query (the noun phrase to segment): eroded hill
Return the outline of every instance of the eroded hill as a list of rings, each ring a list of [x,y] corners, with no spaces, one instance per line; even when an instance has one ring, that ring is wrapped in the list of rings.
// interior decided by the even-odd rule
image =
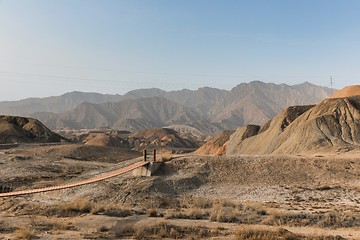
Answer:
[[[288,108],[278,115],[267,124],[262,127],[257,135],[244,139],[232,138],[229,144],[235,146],[228,149],[226,154],[292,154],[307,153],[336,152],[349,151],[359,147],[360,139],[360,96],[354,96],[345,98],[333,98],[327,99],[314,106],[300,106]]]
[[[15,116],[0,116],[0,144],[9,143],[19,143],[23,142],[28,143],[39,143],[56,142],[67,141],[65,138],[51,131],[44,125],[39,121],[35,119],[31,118],[27,118]]]
[[[137,151],[141,151],[146,148],[149,149],[153,148],[183,149],[195,149],[199,147],[198,143],[182,137],[173,129],[161,128],[155,129],[157,128],[152,128],[148,129],[143,129],[131,134],[127,138],[128,143],[129,141],[129,146],[133,149]]]

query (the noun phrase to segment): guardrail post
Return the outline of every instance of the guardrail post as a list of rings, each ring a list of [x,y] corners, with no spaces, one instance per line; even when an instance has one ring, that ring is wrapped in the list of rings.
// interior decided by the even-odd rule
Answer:
[[[156,162],[156,149],[154,149],[153,152],[153,161]]]
[[[143,160],[146,161],[147,161],[147,151],[145,148],[143,151]]]

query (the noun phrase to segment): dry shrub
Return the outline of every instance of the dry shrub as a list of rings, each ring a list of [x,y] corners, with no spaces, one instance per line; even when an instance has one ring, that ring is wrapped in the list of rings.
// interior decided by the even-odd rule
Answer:
[[[298,213],[296,214],[275,214],[269,215],[265,220],[264,218],[263,224],[274,225],[278,226],[285,225],[301,227],[308,226],[318,226],[324,228],[334,227],[335,228],[339,228],[346,227],[344,228],[355,227],[360,227],[360,218],[359,214],[347,213],[336,213],[318,214]]]
[[[221,204],[223,207],[232,208],[236,208],[236,204],[232,201],[227,199],[223,199],[222,201],[221,199]]]
[[[237,231],[234,240],[264,240],[262,239],[271,240],[276,240],[280,239],[289,240],[340,240],[345,239],[340,236],[304,236],[295,234],[285,229],[280,228],[282,229],[280,229],[276,231],[256,230],[249,230],[241,229]]]
[[[268,214],[266,210],[263,205],[263,204],[257,202],[253,202],[251,203],[247,203],[243,204],[243,210],[246,211],[252,211],[258,213],[260,215],[266,215]]]
[[[172,208],[176,208],[179,206],[179,202],[176,198],[168,196],[160,196],[160,197],[153,198],[151,202],[146,202],[148,208],[168,208],[166,209]]]
[[[210,200],[203,198],[195,198],[194,201],[194,207],[201,208],[211,208],[213,204]]]
[[[93,203],[92,206],[91,213],[94,214],[98,214],[104,212],[108,206],[109,205],[102,202],[95,202],[97,203]]]
[[[179,207],[184,208],[189,208],[191,205],[192,198],[187,196],[183,196],[183,197],[179,199]]]
[[[166,211],[165,218],[170,219],[207,219],[209,216],[208,212],[204,212],[203,210],[199,209],[190,209],[185,211],[173,210]]]
[[[277,231],[256,230],[253,230],[239,229],[236,233],[234,239],[235,240],[257,240],[264,239],[268,240],[287,239],[293,239],[295,240],[300,239],[295,235],[288,231],[284,229],[280,229]]]
[[[123,207],[125,206],[119,205],[111,205],[103,203],[98,203],[100,202],[93,204],[92,205],[91,213],[96,214],[101,214],[114,217],[125,217],[133,215],[134,212],[130,209]]]
[[[219,214],[222,208],[222,206],[218,203],[214,205],[213,204],[212,210],[210,215],[210,219],[208,220],[213,221],[217,221],[217,217]]]
[[[181,206],[181,207],[188,208],[202,208],[200,209],[210,208],[213,206],[213,202],[207,199],[199,197],[193,198],[187,197],[183,197],[180,202]]]
[[[100,232],[108,232],[110,229],[109,228],[105,226],[101,226],[98,230]]]
[[[354,227],[360,227],[360,216],[359,214],[355,214],[347,213],[349,214],[343,213],[330,213],[323,215],[317,223],[318,226],[323,227],[347,228]]]
[[[134,226],[133,226],[129,224],[127,225],[125,225],[117,229],[116,229],[115,233],[115,237],[120,238],[125,237],[129,237],[135,235],[136,230],[135,230]]]
[[[0,221],[0,234],[3,233],[11,233],[15,231],[16,229],[13,227],[11,227],[6,224],[5,223],[4,221]]]
[[[235,208],[231,207],[225,207],[221,205],[223,204],[218,203],[214,205],[211,212],[209,220],[211,221],[224,222],[237,222],[238,220],[238,215]]]
[[[162,162],[166,162],[171,161],[174,157],[172,154],[168,153],[163,153],[165,154],[160,154],[159,159],[159,160],[156,161]]]
[[[316,190],[323,191],[335,189],[340,188],[338,186],[334,187],[329,186],[327,185],[323,185],[325,186],[321,186],[317,188],[314,189]]]
[[[79,197],[72,201],[63,205],[62,209],[60,209],[66,213],[72,213],[76,214],[90,213],[92,209],[93,205],[89,198]]]
[[[59,222],[55,222],[51,224],[53,224],[53,230],[71,230],[73,231],[78,229],[73,225],[71,223]]]
[[[189,212],[190,219],[204,219],[208,218],[208,213],[203,211],[200,209],[191,209]]]
[[[47,215],[55,215],[63,217],[69,217],[84,214],[90,213],[95,214],[101,214],[109,216],[118,217],[125,217],[133,215],[134,212],[130,209],[125,208],[119,205],[111,205],[104,203],[95,203],[91,201],[91,200],[87,198],[83,198],[79,197],[70,202],[67,203],[61,206],[52,207],[47,210]]]
[[[148,216],[151,217],[163,217],[163,214],[157,213],[159,212],[155,209],[149,209],[148,212]]]
[[[173,239],[185,238],[202,239],[209,237],[211,233],[207,228],[200,226],[199,227],[177,226],[163,222],[152,226],[143,226],[136,228],[132,226],[126,226],[122,229],[116,232],[115,237],[119,238],[130,237],[135,237],[135,239],[160,239],[164,238]]]
[[[56,224],[57,223],[51,222],[36,222],[38,223],[33,223],[32,225],[32,229],[35,229],[40,232],[49,231],[55,229],[63,228],[64,227]]]
[[[34,230],[29,227],[24,227],[26,228],[17,229],[14,233],[13,237],[15,238],[13,239],[31,239],[35,237],[36,236]]]

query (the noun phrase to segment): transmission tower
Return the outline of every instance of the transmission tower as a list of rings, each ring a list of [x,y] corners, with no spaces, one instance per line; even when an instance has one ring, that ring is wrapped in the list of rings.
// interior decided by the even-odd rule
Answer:
[[[333,87],[334,83],[333,78],[334,77],[330,76],[330,85],[331,93],[333,93]]]

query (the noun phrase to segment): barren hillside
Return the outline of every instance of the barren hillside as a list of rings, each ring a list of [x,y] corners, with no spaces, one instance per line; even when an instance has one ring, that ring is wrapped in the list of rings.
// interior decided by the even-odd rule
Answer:
[[[270,122],[264,126],[260,130],[259,134],[244,140],[234,148],[229,149],[228,154],[263,154],[276,153],[280,154],[284,153],[288,154],[309,153],[334,152],[348,151],[359,147],[360,139],[360,96],[354,96],[356,97],[329,99],[325,100],[315,106],[305,106],[288,108],[277,116]]]

